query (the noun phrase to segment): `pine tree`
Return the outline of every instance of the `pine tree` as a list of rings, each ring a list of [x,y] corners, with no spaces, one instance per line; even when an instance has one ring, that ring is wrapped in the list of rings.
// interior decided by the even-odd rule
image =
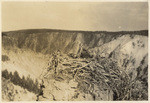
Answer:
[[[7,78],[5,79],[9,79],[9,74],[7,70],[3,70],[5,71],[2,71],[2,77]]]
[[[12,78],[13,76],[11,71],[9,74],[9,78],[12,82]]]
[[[20,79],[19,75],[17,71],[14,72],[14,76],[13,80],[14,84],[19,85],[20,81]]]
[[[24,75],[21,80],[22,87],[25,88],[26,86],[26,82],[25,84],[26,81]]]

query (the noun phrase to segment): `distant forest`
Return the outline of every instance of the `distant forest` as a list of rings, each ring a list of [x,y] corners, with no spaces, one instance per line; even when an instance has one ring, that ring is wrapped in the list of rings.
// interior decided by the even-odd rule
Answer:
[[[144,30],[134,31],[80,31],[66,30],[52,29],[28,29],[24,30],[20,30],[14,31],[2,32],[2,36],[5,36],[9,33],[13,34],[14,32],[14,34],[19,33],[27,33],[25,34],[39,33],[54,32],[59,32],[68,33],[72,33],[76,32],[77,33],[92,34],[106,33],[105,34],[117,35],[115,34],[119,35],[117,34],[122,35],[129,34],[136,35],[134,34],[139,35],[148,36],[148,30]]]

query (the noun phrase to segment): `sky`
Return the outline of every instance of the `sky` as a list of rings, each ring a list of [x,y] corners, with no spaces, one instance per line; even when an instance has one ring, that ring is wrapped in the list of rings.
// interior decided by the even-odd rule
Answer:
[[[2,2],[2,31],[10,31],[24,29],[56,29],[73,30],[94,31],[126,31],[143,30],[148,29],[148,4],[145,2],[12,2],[8,1],[10,2]]]

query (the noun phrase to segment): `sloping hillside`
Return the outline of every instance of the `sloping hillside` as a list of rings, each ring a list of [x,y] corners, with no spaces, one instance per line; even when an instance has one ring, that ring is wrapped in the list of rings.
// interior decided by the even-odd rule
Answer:
[[[20,86],[14,85],[11,81],[4,78],[2,78],[2,100],[6,102],[11,101],[34,101],[36,99],[36,95],[33,93],[31,93],[25,89],[21,88]]]
[[[20,76],[26,76],[26,78],[29,74],[33,79],[34,77],[34,79],[38,77],[42,71],[43,68],[47,65],[47,61],[49,57],[50,56],[46,56],[40,53],[34,53],[33,51],[29,50],[30,51],[26,50],[23,50],[15,48],[14,47],[12,51],[12,49],[8,51],[4,49],[3,48],[2,54],[8,57],[10,59],[4,62],[2,62],[2,70],[8,69],[7,70],[10,72],[18,71]]]

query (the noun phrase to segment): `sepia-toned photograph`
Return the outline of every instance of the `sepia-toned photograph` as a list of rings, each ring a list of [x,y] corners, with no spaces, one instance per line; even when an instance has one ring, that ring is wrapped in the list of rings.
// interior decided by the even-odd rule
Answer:
[[[1,44],[1,92],[2,102],[19,101],[38,101],[36,102],[45,101],[148,101],[148,2],[59,2],[45,1],[39,2],[37,1],[31,2],[7,1],[3,1],[1,4],[1,39],[2,37]]]

